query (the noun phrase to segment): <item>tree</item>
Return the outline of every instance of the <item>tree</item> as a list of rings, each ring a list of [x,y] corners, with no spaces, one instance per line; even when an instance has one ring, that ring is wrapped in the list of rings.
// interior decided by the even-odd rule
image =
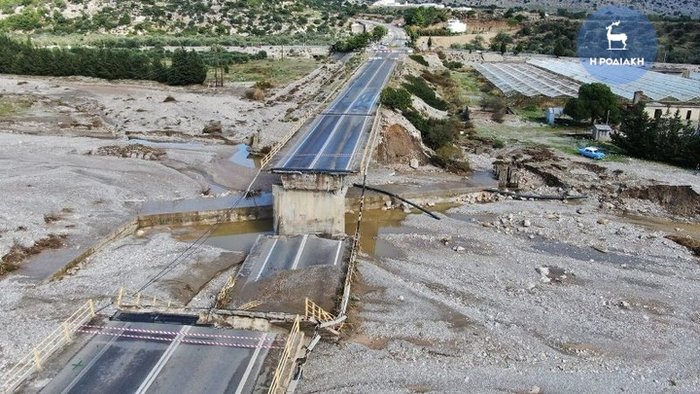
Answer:
[[[172,64],[169,70],[167,83],[170,85],[181,85],[200,84],[205,81],[207,73],[207,68],[204,62],[198,53],[193,50],[188,52],[183,49],[178,49],[173,53],[172,60]]]
[[[568,101],[564,109],[564,113],[579,121],[589,119],[592,124],[598,121],[608,121],[608,117],[612,123],[617,123],[620,119],[617,99],[608,86],[601,83],[593,83],[589,84],[584,84],[580,86],[577,98],[573,98]]]
[[[511,36],[504,32],[500,32],[491,40],[491,44],[490,46],[491,50],[495,51],[498,50],[503,47],[503,44],[508,44],[512,43],[513,39]]]
[[[379,26],[374,27],[371,33],[372,37],[372,41],[378,42],[379,41],[388,33],[388,29],[386,27],[377,25]]]
[[[625,108],[622,112],[620,129],[618,133],[612,135],[613,142],[632,156],[684,166],[693,167],[700,164],[700,137],[691,123],[682,120],[678,111],[671,117],[664,117],[657,119],[651,119],[646,112],[644,103],[639,103],[633,106]]]
[[[500,46],[500,52],[503,56],[505,54],[507,50],[507,46],[505,42],[502,42]]]
[[[513,50],[513,54],[517,56],[519,54],[523,51],[523,44],[519,42]]]
[[[428,49],[431,50],[433,45],[432,37],[430,35],[427,42]]]
[[[562,41],[561,40],[557,40],[553,50],[553,53],[557,58],[565,55],[566,53],[566,49]]]

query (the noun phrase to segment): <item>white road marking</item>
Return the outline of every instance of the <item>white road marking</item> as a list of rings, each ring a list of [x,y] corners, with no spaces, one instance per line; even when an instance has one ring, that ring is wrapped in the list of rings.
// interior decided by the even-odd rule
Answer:
[[[118,335],[111,338],[99,352],[93,358],[80,372],[73,380],[60,394],[65,394],[71,391],[73,388],[82,378],[99,360],[102,356],[108,349],[119,337]],[[123,329],[124,328],[128,327],[128,323],[123,327],[121,327],[119,334],[123,333]]]
[[[260,269],[255,279],[255,281],[259,280],[267,264],[276,245],[279,239],[275,239],[265,259],[262,264]]]
[[[335,256],[334,262],[333,266],[337,265],[341,249],[343,242],[342,241],[338,241],[338,245]]]
[[[177,335],[172,341],[166,350],[153,368],[136,391],[135,394],[143,394],[148,390],[174,353],[177,348],[180,344],[182,339],[185,335],[193,326],[183,326],[180,330]]]
[[[323,145],[320,149],[316,157],[308,167],[309,168],[314,168],[320,158],[325,155],[323,153],[330,143],[333,137],[341,126],[343,118],[348,115],[340,115],[334,128],[328,133],[328,137]],[[371,85],[378,73],[382,70],[383,66],[386,62],[386,59],[382,63],[372,75],[369,79],[367,83],[362,87],[361,92]],[[351,111],[354,106],[363,96],[363,94],[359,94],[357,98],[348,106],[346,112]]]
[[[316,118],[316,126],[310,128],[309,132],[305,135],[303,139],[297,146],[293,153],[289,155],[288,159],[285,162],[281,167],[286,167],[292,159],[296,156],[298,152],[314,132],[314,131],[319,125],[321,121],[325,116],[321,116]],[[324,112],[334,112],[330,110],[332,110],[351,92],[351,88],[353,87],[355,80],[347,86],[344,92],[343,91],[329,106]],[[362,72],[358,72],[356,75],[359,77],[369,65],[368,64],[362,67]]]
[[[306,243],[308,238],[308,234],[304,234],[303,237],[296,255],[290,270],[295,270],[297,267],[301,257],[305,244]]]
[[[261,350],[261,347],[265,340],[267,335],[266,333],[263,333],[249,362],[239,384],[234,394],[241,394],[251,373],[257,359]]]
[[[344,170],[349,170],[350,167],[353,161],[352,159],[355,155],[360,144],[361,136],[356,142],[347,164]],[[382,82],[381,86],[384,87],[387,81],[393,73],[393,69],[396,63],[392,64],[390,72],[387,75]],[[381,89],[375,98],[369,108],[372,109],[380,97],[381,93]],[[369,116],[363,120],[361,131],[365,131],[366,124],[369,119]],[[375,117],[379,115],[375,110]]]

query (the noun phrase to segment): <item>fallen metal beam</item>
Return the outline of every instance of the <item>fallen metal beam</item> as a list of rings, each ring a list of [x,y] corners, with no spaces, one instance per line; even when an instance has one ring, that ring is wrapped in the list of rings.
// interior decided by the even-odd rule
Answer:
[[[393,193],[372,187],[360,184],[353,183],[353,187],[363,188],[393,197],[398,199],[414,207],[427,214],[436,220],[440,220],[440,217],[439,217],[433,213],[422,207]]]

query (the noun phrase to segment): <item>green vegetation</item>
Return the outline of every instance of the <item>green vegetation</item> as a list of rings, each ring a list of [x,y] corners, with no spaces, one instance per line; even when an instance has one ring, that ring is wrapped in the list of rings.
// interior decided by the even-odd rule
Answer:
[[[390,87],[386,87],[382,92],[380,98],[381,104],[390,109],[397,110],[403,112],[407,111],[412,104],[411,95],[407,90],[403,88],[399,88],[395,89]]]
[[[387,29],[382,26],[377,26],[370,32],[366,32],[353,35],[345,39],[337,41],[332,47],[330,51],[337,52],[352,52],[366,47],[371,43],[380,41],[387,33]]]
[[[289,35],[298,32],[306,34],[333,35],[347,25],[348,19],[357,13],[366,11],[366,5],[350,3],[340,0],[299,0],[291,2],[282,2],[274,0],[234,0],[220,2],[218,8],[206,0],[182,1],[178,0],[105,2],[95,10],[79,7],[77,13],[65,14],[69,3],[74,6],[83,4],[75,0],[2,0],[0,6],[3,14],[13,14],[0,21],[0,31],[18,31],[59,35],[94,32],[140,34],[180,34],[184,36],[208,36],[213,37],[227,35],[263,36]],[[19,13],[14,13],[19,6],[23,7]]]
[[[202,83],[206,75],[206,66],[197,53],[179,50],[172,54],[170,67],[165,66],[167,55],[157,51],[146,52],[137,50],[88,48],[56,49],[36,48],[30,42],[20,43],[0,34],[0,73],[52,76],[67,76],[78,75],[108,79],[144,79],[180,85]]]
[[[430,65],[429,64],[422,55],[416,54],[411,54],[413,55],[409,55],[409,58],[414,61],[424,66],[428,67]]]
[[[640,103],[622,110],[622,120],[619,133],[613,135],[613,142],[630,155],[645,159],[664,162],[680,166],[693,167],[700,164],[700,137],[693,126],[687,122],[682,120],[678,112],[673,117],[667,118],[650,119],[644,109],[644,104]]]
[[[570,19],[563,19],[543,20],[524,23],[521,29],[515,34],[515,40],[518,45],[518,52],[527,52],[547,54],[552,54],[558,56],[575,56],[577,48],[576,41],[581,24],[580,15],[564,14]],[[670,62],[700,64],[700,21],[663,19],[652,22],[659,37],[659,47],[656,61],[666,61]],[[494,47],[492,41],[492,50],[498,50]]]
[[[406,25],[410,26],[425,27],[441,22],[446,22],[450,15],[446,9],[440,9],[433,7],[417,7],[415,8],[409,8],[404,11],[404,18]]]
[[[248,62],[232,65],[228,67],[229,71],[226,75],[227,80],[237,82],[245,81],[268,82],[275,86],[284,85],[300,78],[314,70],[319,65],[314,59],[296,58],[286,58],[284,59],[272,59],[252,60]]]
[[[437,96],[435,92],[422,77],[406,76],[407,81],[401,85],[409,92],[423,100],[427,104],[436,109],[446,111],[449,106],[447,102]]]
[[[592,124],[600,121],[605,122],[618,123],[619,119],[618,99],[606,84],[599,83],[594,83],[590,84],[584,84],[580,86],[577,98],[573,98],[568,101],[564,109],[565,114],[569,115],[575,120],[579,121],[588,119]]]
[[[193,51],[188,52],[182,49],[178,49],[173,54],[170,68],[166,72],[165,67],[157,68],[155,80],[160,80],[167,75],[167,83],[170,85],[181,85],[200,84],[205,81],[207,74],[207,68],[202,59],[197,52]]]

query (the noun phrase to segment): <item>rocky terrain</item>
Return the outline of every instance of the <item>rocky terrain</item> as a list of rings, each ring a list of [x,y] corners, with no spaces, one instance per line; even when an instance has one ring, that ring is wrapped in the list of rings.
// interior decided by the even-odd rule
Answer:
[[[678,17],[683,15],[697,18],[700,17],[700,1],[696,0],[681,1],[637,0],[605,0],[592,3],[586,0],[567,0],[554,2],[547,0],[511,0],[507,1],[483,0],[454,0],[451,2],[458,5],[477,6],[490,6],[495,5],[502,8],[517,7],[523,7],[531,9],[543,9],[554,12],[558,9],[565,9],[569,11],[590,11],[593,3],[593,7],[601,8],[605,6],[630,6],[648,13],[661,15]]]

